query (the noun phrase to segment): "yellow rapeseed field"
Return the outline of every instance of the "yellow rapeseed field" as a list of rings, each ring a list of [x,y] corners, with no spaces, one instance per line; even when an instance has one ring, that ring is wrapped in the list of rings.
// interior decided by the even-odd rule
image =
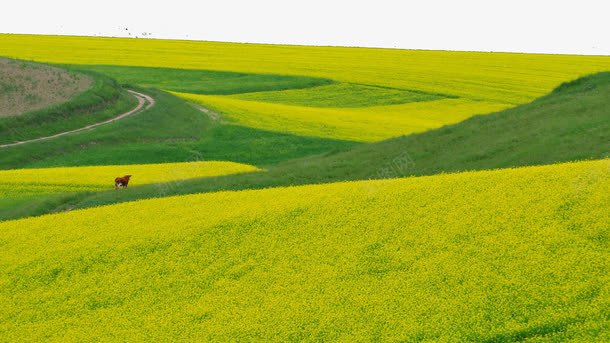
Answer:
[[[528,102],[548,92],[561,83],[583,75],[610,69],[610,56],[589,56],[437,51],[333,47],[318,47],[185,41],[84,37],[78,37],[0,34],[0,55],[25,59],[59,63],[143,66],[299,75],[323,77],[339,81],[420,90],[426,92],[452,94],[476,100],[488,100],[512,104]]]
[[[388,87],[396,91],[415,91],[445,95],[452,98],[409,104],[342,109],[330,108],[329,104],[314,107],[278,105],[287,96],[261,96],[269,101],[243,102],[232,98],[185,96],[217,109],[241,124],[263,129],[287,132],[308,136],[327,137],[359,141],[373,141],[425,130],[456,122],[475,115],[488,113],[528,102],[549,92],[561,83],[585,75],[610,69],[610,56],[586,56],[438,51],[329,47],[317,47],[162,40],[18,35],[0,35],[0,55],[47,62],[102,65],[158,67],[320,77],[338,81],[347,98],[354,97],[349,90],[355,85]]]
[[[610,306],[610,256],[609,245],[610,209],[610,160],[388,180],[351,182],[249,191],[213,193],[147,200],[0,223],[0,341],[31,340],[72,340],[239,341],[337,340],[348,341],[610,341],[608,313]]]
[[[267,130],[288,132],[305,136],[312,136],[345,140],[371,142],[411,133],[419,132],[459,122],[475,114],[486,114],[504,109],[507,105],[497,103],[464,99],[448,99],[426,102],[416,102],[396,105],[355,108],[319,108],[242,100],[229,97],[192,94],[173,92],[178,96],[189,101],[213,108],[224,113],[226,117],[240,125]]]
[[[89,191],[110,189],[114,188],[114,178],[126,175],[132,175],[130,186],[173,181],[202,177],[216,176],[256,171],[261,170],[254,166],[232,162],[212,161],[198,161],[192,162],[124,165],[93,166],[0,170],[0,198],[12,196],[20,196],[43,193],[56,193],[76,191]]]

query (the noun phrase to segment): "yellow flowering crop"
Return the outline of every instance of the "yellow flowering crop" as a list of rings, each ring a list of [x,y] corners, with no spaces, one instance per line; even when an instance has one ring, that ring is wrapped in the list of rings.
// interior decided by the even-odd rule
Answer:
[[[610,69],[610,56],[588,56],[438,51],[359,48],[291,46],[275,45],[115,38],[20,35],[0,34],[0,56],[4,56],[58,63],[164,67],[186,69],[200,69],[257,73],[300,75],[329,78],[338,81],[419,90],[426,92],[449,94],[476,100],[486,100],[514,104],[528,102],[548,92],[561,83],[584,75]]]
[[[610,220],[610,160],[376,181],[363,181],[245,191],[212,193],[153,199],[0,223],[0,341],[22,340],[275,341],[304,340],[389,341],[609,341],[608,310],[610,303],[610,253],[608,249]]]
[[[398,92],[402,90],[446,95],[454,98],[396,105],[341,109],[335,108],[320,108],[319,98],[315,107],[278,105],[291,95],[282,94],[273,99],[273,93],[254,97],[268,100],[248,102],[220,97],[184,96],[215,108],[242,124],[262,129],[288,132],[302,135],[363,141],[374,141],[425,130],[456,122],[478,114],[485,114],[528,102],[549,92],[561,83],[588,74],[610,70],[610,56],[591,56],[524,54],[327,47],[315,47],[160,40],[83,37],[68,37],[0,34],[0,55],[47,62],[99,65],[137,66],[226,71],[283,75],[299,75],[325,78],[340,82],[346,98],[353,97],[349,92],[350,85],[368,85],[391,88]],[[342,103],[340,95],[335,103]]]
[[[52,193],[76,191],[112,189],[114,185],[114,178],[126,175],[132,175],[130,186],[172,181],[201,177],[216,176],[255,171],[260,170],[256,167],[249,165],[231,162],[211,161],[200,161],[197,162],[121,165],[72,167],[22,169],[8,170],[0,170],[0,198],[12,195],[23,195],[39,193]]]
[[[213,107],[235,123],[245,126],[268,130],[287,132],[299,135],[357,141],[370,142],[427,130],[459,122],[470,117],[474,113],[485,114],[505,109],[511,105],[497,103],[464,99],[446,99],[434,101],[408,103],[396,105],[355,108],[323,108],[299,106],[243,100],[222,96],[213,96],[172,92],[176,95],[186,100]]]

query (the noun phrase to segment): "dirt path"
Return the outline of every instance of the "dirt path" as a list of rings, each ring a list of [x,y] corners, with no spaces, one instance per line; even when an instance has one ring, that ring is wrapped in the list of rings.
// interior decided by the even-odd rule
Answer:
[[[217,113],[209,109],[198,105],[193,103],[191,103],[192,106],[198,110],[206,114],[211,120],[216,121],[220,120],[220,115]]]
[[[81,128],[63,132],[54,135],[32,139],[28,140],[5,144],[0,145],[0,148],[4,148],[40,141],[47,140],[63,136],[88,130],[92,129],[99,126],[113,122],[134,114],[142,110],[143,106],[145,111],[155,105],[155,99],[143,93],[136,92],[131,90],[127,90],[138,100],[138,105],[133,109],[108,120],[89,125]]]

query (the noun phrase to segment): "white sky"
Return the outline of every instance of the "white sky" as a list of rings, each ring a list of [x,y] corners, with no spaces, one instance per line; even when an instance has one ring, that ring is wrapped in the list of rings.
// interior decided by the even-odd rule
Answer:
[[[388,47],[392,48],[562,53],[610,55],[610,0],[486,0],[431,0],[405,1],[374,0],[370,1],[316,0],[295,1],[285,0],[224,0],[202,1],[173,0],[164,2],[132,0],[70,1],[66,0],[8,0],[0,7],[0,33],[32,33],[142,37],[142,32],[151,33],[150,37],[220,41],[353,46]]]

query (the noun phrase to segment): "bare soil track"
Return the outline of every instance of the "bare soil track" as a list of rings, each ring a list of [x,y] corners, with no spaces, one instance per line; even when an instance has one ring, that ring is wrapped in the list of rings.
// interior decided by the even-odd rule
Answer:
[[[137,98],[138,102],[137,106],[133,109],[129,111],[107,120],[89,125],[84,127],[68,131],[63,132],[49,136],[43,137],[6,144],[0,145],[0,148],[5,148],[29,143],[51,139],[92,129],[96,127],[110,123],[124,118],[139,112],[142,110],[147,110],[155,105],[155,99],[148,95],[131,90],[128,90],[133,96]]]

